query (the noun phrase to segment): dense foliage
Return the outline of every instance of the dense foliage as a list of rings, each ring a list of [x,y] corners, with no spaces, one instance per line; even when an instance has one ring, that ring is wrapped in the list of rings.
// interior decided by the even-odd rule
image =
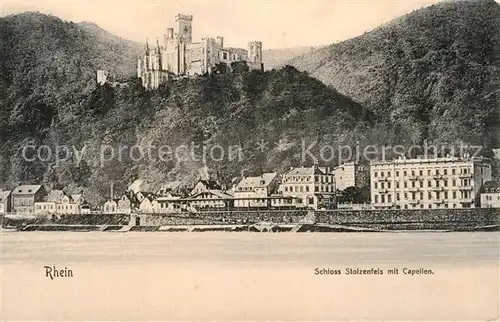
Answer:
[[[0,19],[2,48],[2,73],[0,87],[1,132],[0,183],[12,186],[20,182],[42,182],[50,186],[83,191],[94,205],[109,196],[110,183],[114,182],[117,194],[133,180],[139,177],[153,183],[182,178],[193,183],[200,175],[199,170],[205,162],[213,176],[227,185],[233,177],[265,170],[280,170],[301,164],[301,140],[349,144],[358,140],[369,130],[373,120],[362,106],[291,67],[269,72],[249,71],[247,64],[219,65],[214,73],[194,79],[173,80],[167,85],[153,91],[145,91],[139,79],[128,77],[125,86],[96,86],[94,70],[105,67],[124,78],[128,68],[119,69],[124,64],[135,63],[135,59],[129,57],[135,46],[99,32],[93,25],[77,25],[39,14],[29,13]],[[27,156],[31,159],[42,144],[53,150],[43,149],[34,161],[25,161],[22,148],[29,146]],[[160,155],[159,146],[172,148],[172,153],[165,157]],[[59,158],[67,159],[57,163],[56,146],[65,146],[58,151]],[[257,144],[261,140],[268,142],[262,151]],[[105,154],[106,162],[100,155],[106,151],[115,155]],[[190,149],[174,150],[186,144]],[[229,148],[240,145],[242,152]],[[222,148],[210,150],[215,144]],[[201,144],[209,149],[203,152]],[[148,151],[149,146],[158,147]]]
[[[387,123],[388,131],[392,131],[402,140],[419,143],[429,139],[439,142],[454,142],[458,140],[491,148],[500,146],[500,121],[499,116],[500,90],[500,5],[492,0],[445,2],[425,8],[404,16],[363,35],[316,51],[292,60],[291,64],[301,70],[307,71],[313,76],[367,107]]]
[[[486,29],[499,30],[492,13],[498,12],[498,5],[485,1],[479,3],[447,4],[422,10],[357,39],[314,52],[310,59],[322,58],[321,63],[306,68],[323,81],[336,86],[343,94],[291,66],[265,72],[248,70],[247,64],[219,65],[214,73],[196,78],[174,80],[156,90],[147,91],[133,75],[139,46],[106,33],[94,25],[64,22],[55,17],[30,13],[0,18],[0,186],[11,187],[20,182],[31,183],[38,182],[76,192],[83,191],[92,204],[102,203],[108,197],[111,181],[117,194],[139,177],[154,186],[166,180],[180,179],[191,183],[206,173],[199,170],[209,168],[211,176],[227,186],[233,177],[269,171],[282,171],[292,166],[313,164],[312,158],[302,159],[304,147],[316,144],[310,151],[317,157],[320,146],[329,145],[338,153],[337,147],[372,144],[385,145],[408,142],[419,142],[426,137],[447,140],[458,138],[491,146],[498,125],[497,94],[486,95],[500,85],[494,76],[499,69],[492,34]],[[127,85],[118,86],[96,86],[95,74],[96,69],[108,69]],[[31,159],[42,144],[52,149],[39,150],[41,158],[26,162],[22,148],[33,146],[26,155]],[[55,150],[57,146],[67,147],[69,151],[60,148],[57,155],[65,160],[58,162]],[[320,162],[325,166],[334,166],[338,159]],[[453,30],[451,43],[444,31]]]

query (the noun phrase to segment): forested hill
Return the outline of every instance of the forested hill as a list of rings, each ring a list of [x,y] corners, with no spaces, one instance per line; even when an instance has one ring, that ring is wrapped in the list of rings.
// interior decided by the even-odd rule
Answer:
[[[0,122],[0,186],[11,188],[18,183],[44,183],[50,187],[65,188],[72,192],[83,191],[92,204],[98,204],[108,197],[110,183],[114,182],[117,193],[138,177],[153,184],[168,180],[180,179],[191,182],[199,178],[203,152],[196,149],[197,159],[184,160],[176,155],[170,161],[159,157],[158,150],[152,150],[152,155],[137,161],[136,155],[131,158],[128,150],[117,151],[121,147],[140,146],[144,151],[150,145],[174,148],[193,143],[209,147],[217,145],[224,149],[223,156],[216,149],[215,159],[208,156],[206,162],[212,176],[227,185],[233,177],[268,170],[282,170],[302,164],[301,158],[302,140],[308,144],[321,141],[335,146],[369,140],[375,120],[363,106],[292,67],[267,72],[249,71],[245,64],[236,64],[231,71],[220,65],[217,73],[196,78],[173,81],[167,86],[151,92],[143,89],[139,80],[133,77],[126,79],[128,86],[119,87],[99,86],[95,83],[95,69],[106,68],[119,72],[122,65],[136,63],[130,43],[102,33],[94,25],[64,22],[55,17],[32,13],[0,18],[1,37]],[[22,156],[23,148],[29,145],[37,146],[46,145],[52,148],[52,155],[42,152],[43,160],[27,161]],[[64,146],[84,152],[80,163],[75,158],[59,163],[55,160],[55,146]],[[100,150],[104,145],[115,149],[116,154],[112,161],[100,162]],[[229,146],[242,146],[242,158],[229,157]],[[260,149],[258,144],[262,139],[265,144]],[[27,157],[33,157],[33,148]]]
[[[301,70],[306,71],[318,79],[366,106],[394,127],[398,135],[407,137],[416,143],[428,138],[444,142],[451,142],[458,139],[491,147],[500,147],[499,133],[500,79],[500,5],[492,0],[473,0],[469,1],[449,1],[418,10],[406,15],[361,36],[317,50],[292,60],[290,64]]]

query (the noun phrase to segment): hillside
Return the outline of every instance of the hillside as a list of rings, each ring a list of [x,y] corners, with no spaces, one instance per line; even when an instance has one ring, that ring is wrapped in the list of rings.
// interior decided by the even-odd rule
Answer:
[[[283,170],[301,164],[301,145],[303,138],[308,144],[320,141],[333,144],[352,144],[367,137],[374,120],[364,107],[291,67],[268,72],[248,71],[246,64],[235,64],[231,72],[222,64],[218,73],[197,78],[172,81],[168,87],[146,92],[135,77],[127,78],[128,87],[96,86],[93,72],[102,65],[117,72],[131,54],[129,44],[98,29],[93,24],[75,24],[62,21],[54,17],[29,13],[0,19],[2,48],[9,48],[1,56],[2,72],[0,84],[0,148],[0,186],[12,187],[20,182],[42,182],[51,187],[65,187],[71,191],[83,191],[92,204],[100,204],[109,193],[109,185],[113,180],[117,194],[138,177],[150,183],[176,179],[192,182],[197,179],[204,162],[199,157],[207,155],[206,163],[212,176],[227,184],[233,177],[265,170]],[[165,146],[172,149],[171,159],[160,157],[158,149],[139,160],[135,147],[147,152],[149,146]],[[56,162],[55,146],[83,151],[80,161],[73,152],[72,159]],[[175,148],[194,143],[208,147],[221,146],[220,150],[207,151],[182,149],[176,154]],[[26,155],[31,159],[42,144],[52,148],[51,155],[45,149],[35,161],[26,161],[23,156],[23,147],[32,146]],[[114,149],[115,157],[102,163],[101,150]],[[229,159],[229,146],[242,146],[242,159],[233,154]],[[265,150],[258,149],[260,140],[268,142]],[[184,160],[188,153],[191,159]]]
[[[284,66],[292,59],[310,52],[322,47],[316,46],[314,47],[310,46],[308,47],[296,47],[277,49],[264,49],[262,53],[264,66],[265,70],[270,70],[274,68],[280,68]]]
[[[323,48],[294,59],[289,63],[366,106],[387,122],[389,128],[394,128],[397,135],[418,143],[429,138],[437,142],[453,142],[459,140],[492,148],[500,146],[499,92],[494,92],[500,89],[500,5],[493,0],[465,1],[445,2],[416,11],[358,37]]]

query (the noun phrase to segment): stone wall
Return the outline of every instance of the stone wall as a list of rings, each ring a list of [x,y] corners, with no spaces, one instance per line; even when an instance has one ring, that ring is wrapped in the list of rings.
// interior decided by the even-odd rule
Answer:
[[[252,224],[263,221],[285,224],[297,223],[303,219],[307,213],[306,211],[270,211],[228,211],[210,212],[206,211],[201,213],[187,215],[165,214],[143,214],[131,215],[131,224],[136,223],[136,217],[140,217],[139,226],[156,226],[179,225],[197,225],[242,224]]]
[[[414,210],[379,210],[357,211],[319,211],[315,213],[315,221],[319,223],[331,224],[382,229],[432,229],[455,230],[467,230],[481,226],[498,225],[500,220],[500,209],[488,208],[472,208],[470,209],[436,209],[428,210],[424,209]]]

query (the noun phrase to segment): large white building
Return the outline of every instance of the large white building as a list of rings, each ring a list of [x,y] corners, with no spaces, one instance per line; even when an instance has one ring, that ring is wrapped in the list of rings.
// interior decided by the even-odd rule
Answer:
[[[268,204],[268,199],[272,192],[272,187],[277,177],[277,173],[265,173],[260,176],[243,178],[236,186],[234,190],[234,207],[266,207]]]
[[[447,157],[445,158],[415,159],[401,159],[389,161],[382,161],[372,162],[370,168],[371,190],[371,203],[376,208],[412,209],[437,208],[468,208],[478,206],[479,193],[484,182],[491,180],[491,166],[487,160],[480,158],[465,158]]]
[[[290,170],[283,174],[282,182],[279,188],[279,194],[285,197],[290,197],[295,198],[301,201],[299,206],[316,209],[331,208],[335,205],[335,190],[336,192],[334,173],[327,168],[321,168],[316,165],[312,167],[307,167],[291,168]]]

